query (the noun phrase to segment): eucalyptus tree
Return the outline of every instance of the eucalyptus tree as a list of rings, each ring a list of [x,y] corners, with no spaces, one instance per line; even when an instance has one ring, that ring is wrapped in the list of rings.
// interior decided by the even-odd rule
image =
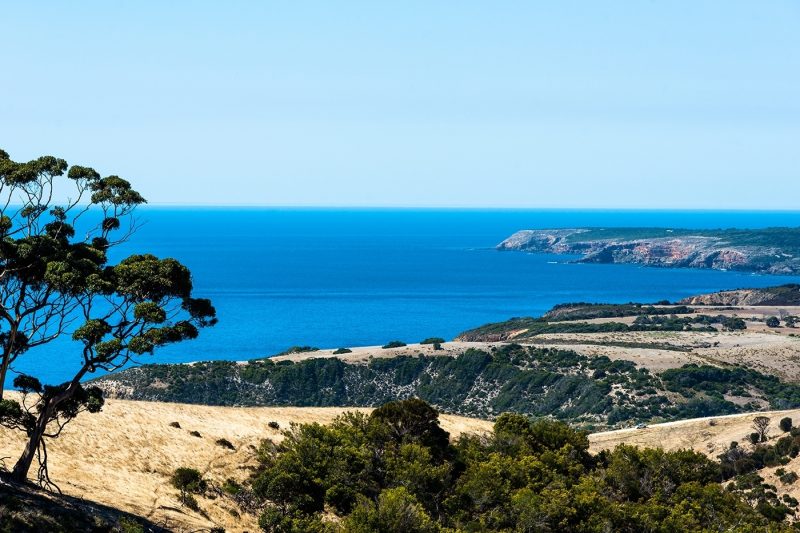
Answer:
[[[67,335],[75,342],[75,364],[71,379],[61,384],[42,384],[36,376],[17,375],[13,385],[22,392],[22,401],[0,399],[0,424],[26,432],[26,444],[10,475],[13,479],[24,482],[34,458],[40,458],[39,482],[47,483],[46,438],[57,437],[69,421],[82,411],[99,411],[103,397],[96,388],[84,388],[82,379],[99,370],[111,371],[126,365],[134,356],[151,353],[160,346],[197,337],[199,328],[215,324],[215,311],[209,300],[192,297],[191,271],[175,259],[161,259],[149,254],[132,255],[112,265],[109,260],[109,250],[125,241],[136,228],[134,209],[146,201],[127,181],[117,176],[102,177],[90,167],[68,166],[65,161],[48,155],[29,162],[15,162],[0,150],[0,349],[0,391],[5,387],[8,371],[19,357],[36,358],[36,348]],[[50,363],[69,368],[68,359]],[[75,230],[83,227],[80,237]],[[55,197],[67,198],[59,203]]]

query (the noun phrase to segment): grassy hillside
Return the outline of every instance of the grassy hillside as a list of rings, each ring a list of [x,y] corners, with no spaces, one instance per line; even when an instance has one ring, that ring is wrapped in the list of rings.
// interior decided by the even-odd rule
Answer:
[[[97,384],[114,394],[134,399],[226,405],[374,406],[399,398],[419,397],[435,405],[444,412],[486,418],[508,411],[538,416],[549,416],[594,427],[636,422],[735,413],[764,407],[785,408],[800,406],[800,385],[787,383],[755,371],[732,366],[727,368],[690,364],[655,375],[629,361],[614,361],[604,356],[588,357],[572,351],[510,344],[488,351],[469,349],[457,357],[441,356],[400,357],[372,360],[365,364],[348,364],[336,358],[309,359],[299,362],[259,360],[248,363],[214,362],[186,365],[151,365],[129,370],[98,380]]]
[[[771,489],[753,488],[750,472],[738,476],[725,461],[691,452],[622,447],[606,452],[609,434],[585,435],[557,422],[504,414],[493,425],[483,421],[442,416],[420,401],[390,403],[376,410],[359,410],[343,417],[341,409],[293,408],[231,408],[109,400],[101,414],[80,416],[50,448],[52,477],[69,496],[54,499],[0,486],[0,531],[119,531],[125,533],[163,529],[171,531],[288,531],[326,533],[393,531],[435,533],[447,531],[709,531],[719,527],[732,531],[791,531],[783,517],[795,517],[799,505],[790,498],[778,498]],[[205,485],[192,496],[197,505],[183,504],[169,477],[179,466],[197,470]],[[0,431],[0,453],[7,456],[18,440]],[[746,454],[761,461],[772,461],[769,455],[742,445]],[[774,449],[787,438],[778,435],[763,446]],[[693,421],[692,433],[701,436],[703,421]],[[148,517],[149,521],[129,519],[127,511]],[[776,419],[795,413],[767,413]],[[721,482],[736,486],[724,491]]]
[[[256,451],[263,438],[278,443],[284,438],[282,432],[294,423],[315,423],[328,424],[345,411],[341,408],[305,408],[287,407],[237,408],[119,400],[109,399],[100,413],[81,415],[65,429],[62,436],[48,444],[51,477],[67,497],[65,505],[86,500],[94,506],[89,509],[107,509],[112,518],[122,513],[142,517],[170,531],[182,533],[208,531],[213,527],[223,527],[229,532],[258,531],[257,517],[243,512],[235,499],[211,489],[205,496],[197,496],[199,512],[180,504],[178,491],[171,486],[169,478],[177,467],[198,468],[212,488],[221,488],[229,478],[241,483],[247,479],[256,463]],[[481,420],[442,415],[439,422],[454,438],[463,433],[481,434],[491,430],[491,424]],[[21,451],[22,439],[19,433],[0,428],[0,457],[14,457]],[[4,509],[12,508],[14,513],[36,516],[26,499],[8,500],[0,495],[0,524],[10,523]],[[56,517],[56,523],[72,523],[60,517],[62,503],[44,501],[42,517],[30,524],[49,524],[47,517]],[[85,514],[80,506],[79,512],[64,515],[80,526],[76,531],[93,531],[88,527],[83,527]],[[45,532],[62,530],[43,526],[29,531]],[[231,443],[234,449],[217,444],[222,438]],[[370,409],[348,409],[368,414]],[[88,515],[99,515],[95,510]]]

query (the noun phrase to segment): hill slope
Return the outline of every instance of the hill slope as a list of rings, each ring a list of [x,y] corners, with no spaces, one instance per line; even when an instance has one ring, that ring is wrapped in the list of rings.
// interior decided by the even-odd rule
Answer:
[[[225,497],[213,499],[198,497],[204,516],[180,505],[177,491],[170,486],[168,479],[175,469],[183,466],[197,468],[210,480],[219,485],[229,477],[240,480],[247,477],[253,464],[254,449],[264,437],[278,442],[282,437],[279,430],[268,426],[273,420],[285,429],[292,423],[327,423],[346,410],[341,408],[239,408],[129,401],[109,399],[101,413],[81,415],[67,427],[62,437],[48,446],[51,476],[66,495],[96,502],[128,512],[175,531],[194,531],[215,526],[225,527],[227,531],[257,531],[256,518],[245,514],[237,518],[231,515],[237,506]],[[455,436],[464,432],[482,432],[491,430],[491,423],[479,420],[443,415],[439,418],[443,428]],[[0,457],[15,457],[21,449],[20,435],[0,428]],[[215,442],[222,437],[234,444],[235,450],[226,449]],[[200,436],[192,436],[191,431],[198,431]],[[169,426],[176,421],[181,428]]]
[[[800,385],[785,382],[753,370],[729,365],[711,365],[704,361],[663,369],[657,374],[623,359],[614,360],[604,355],[584,355],[572,350],[501,343],[486,350],[468,349],[456,356],[399,356],[352,364],[334,357],[306,359],[298,362],[259,360],[243,363],[217,361],[184,365],[149,365],[120,372],[94,381],[110,395],[131,399],[227,405],[376,406],[395,399],[418,397],[437,406],[442,412],[488,418],[507,411],[539,416],[551,416],[592,429],[636,422],[728,414],[767,408],[800,407]]]
[[[790,410],[740,414],[720,417],[712,417],[684,420],[654,425],[640,429],[628,429],[590,434],[591,451],[611,450],[621,444],[663,449],[669,451],[688,449],[703,453],[715,460],[729,449],[732,442],[737,442],[739,447],[748,451],[753,451],[758,447],[775,445],[788,434],[778,427],[779,420],[787,416],[795,422],[800,422],[800,410]],[[800,482],[781,480],[781,471],[789,473],[800,473],[800,455],[785,461],[773,460],[775,464],[756,471],[771,488],[782,498],[786,495],[795,499],[800,499]],[[756,415],[766,416],[770,418],[768,443],[755,446],[749,443],[749,436],[753,429],[752,423]]]

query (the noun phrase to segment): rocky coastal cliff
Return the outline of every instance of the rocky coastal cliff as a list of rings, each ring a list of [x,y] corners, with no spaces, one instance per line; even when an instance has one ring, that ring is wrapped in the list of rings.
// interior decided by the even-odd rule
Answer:
[[[598,228],[576,228],[572,229],[519,230],[496,246],[497,250],[511,250],[546,253],[578,255],[577,262],[592,263],[629,263],[665,267],[704,268],[722,270],[739,270],[775,274],[800,274],[800,228],[772,228],[764,230],[737,230],[701,231],[634,228],[615,228],[606,230]]]

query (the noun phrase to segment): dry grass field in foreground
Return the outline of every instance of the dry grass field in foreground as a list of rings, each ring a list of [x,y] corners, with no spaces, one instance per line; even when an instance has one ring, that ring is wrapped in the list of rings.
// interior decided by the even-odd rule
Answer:
[[[199,497],[198,501],[207,518],[180,505],[177,490],[170,486],[169,477],[176,468],[182,466],[197,468],[210,480],[219,483],[230,477],[240,481],[248,477],[248,467],[252,466],[255,448],[263,438],[281,440],[280,430],[269,428],[268,423],[275,420],[284,429],[292,423],[328,423],[344,411],[369,411],[371,409],[270,407],[245,408],[108,400],[102,412],[97,414],[82,414],[66,428],[62,436],[48,446],[51,477],[65,494],[105,504],[144,517],[178,531],[193,531],[218,525],[229,531],[257,531],[257,517],[245,515],[234,517],[235,506],[224,498],[210,499]],[[491,422],[442,414],[441,425],[454,436],[466,432],[485,432],[491,429]],[[22,439],[15,433],[0,428],[0,455],[9,464],[21,451]],[[215,442],[223,437],[235,445],[235,450],[226,449]],[[169,425],[173,422],[180,424],[180,429]]]

